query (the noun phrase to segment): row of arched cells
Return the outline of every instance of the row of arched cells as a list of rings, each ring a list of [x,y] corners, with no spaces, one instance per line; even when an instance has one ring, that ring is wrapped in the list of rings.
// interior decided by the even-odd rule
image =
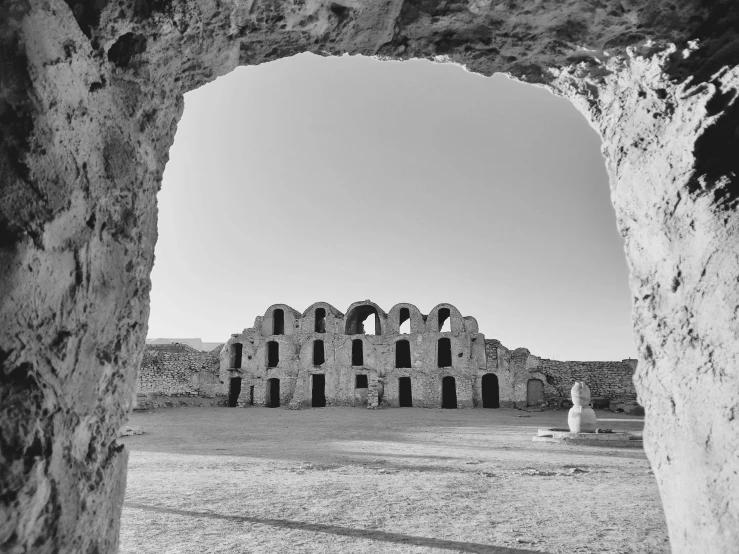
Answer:
[[[401,339],[395,342],[395,368],[412,368],[412,360],[410,344],[408,340]],[[446,337],[442,337],[437,340],[437,365],[441,368],[452,367],[452,361],[451,340]],[[280,350],[278,341],[267,341],[266,356],[266,368],[278,367],[280,358]],[[364,341],[360,339],[352,339],[352,366],[364,366]],[[313,366],[322,366],[326,361],[324,340],[317,339],[313,341]],[[243,343],[232,343],[231,348],[231,357],[230,368],[241,369],[243,358]]]
[[[482,408],[500,408],[498,377],[492,373],[486,373],[481,380]],[[453,376],[445,376],[442,381],[441,408],[446,409],[457,409],[456,381]],[[326,407],[325,374],[314,374],[312,381],[312,407]],[[400,407],[413,407],[412,378],[406,376],[398,378],[398,401]],[[538,405],[544,401],[543,382],[538,379],[529,379],[527,386],[527,405]],[[280,407],[280,379],[272,378],[267,381],[265,404],[268,407]],[[229,406],[236,407],[241,390],[241,377],[231,378],[229,394]],[[368,388],[368,380],[367,375],[356,375],[355,389]],[[254,386],[252,385],[246,402],[250,405],[254,405]]]
[[[470,317],[463,318],[457,309],[450,305],[439,305],[432,310],[433,317],[429,321],[429,316],[421,314],[415,306],[401,304],[393,308],[390,313],[394,317],[397,308],[397,331],[402,334],[416,332],[452,332],[452,318],[457,317],[460,327],[467,328],[466,321],[475,319]],[[383,334],[384,321],[388,320],[388,316],[374,304],[369,302],[352,305],[346,316],[329,305],[328,309],[335,318],[344,318],[344,333],[350,335],[361,334],[372,334],[379,335]],[[327,328],[326,321],[328,312],[326,307],[321,306],[316,308],[311,307],[302,314],[294,311],[296,317],[302,319],[313,315],[313,333],[325,333]],[[272,306],[265,313],[265,319],[271,314],[272,326],[270,335],[281,335],[286,334],[285,318],[285,309],[280,307]],[[366,324],[368,318],[374,322],[374,331],[369,333]],[[475,320],[473,330],[477,331]]]

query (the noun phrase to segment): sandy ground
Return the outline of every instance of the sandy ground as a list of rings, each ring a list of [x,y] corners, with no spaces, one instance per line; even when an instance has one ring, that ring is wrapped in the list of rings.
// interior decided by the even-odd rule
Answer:
[[[262,408],[176,408],[133,414],[129,423],[143,427],[145,434],[121,439],[131,451],[121,533],[121,553],[387,553],[474,552],[492,554],[537,552],[560,553],[669,553],[669,545],[657,486],[642,450],[533,443],[537,427],[566,427],[566,410],[530,414],[514,410],[471,410],[326,408],[298,411]],[[642,419],[597,411],[602,427],[641,432]]]

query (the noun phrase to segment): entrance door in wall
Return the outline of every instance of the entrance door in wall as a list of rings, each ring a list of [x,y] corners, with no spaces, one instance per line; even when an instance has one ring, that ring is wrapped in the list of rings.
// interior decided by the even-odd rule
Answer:
[[[447,376],[442,379],[442,408],[447,409],[457,409],[457,404],[456,387],[455,378],[450,376]]]
[[[237,403],[241,390],[241,385],[242,379],[239,377],[230,379],[229,396],[229,407],[236,407]]]
[[[530,379],[527,384],[527,406],[533,406],[540,405],[544,403],[544,385],[542,381],[538,379]]]
[[[280,380],[277,378],[272,378],[267,380],[267,398],[266,405],[267,407],[276,408],[280,406]]]
[[[412,400],[411,377],[401,377],[398,379],[399,391],[399,407],[412,407]]]
[[[487,373],[482,378],[482,398],[483,408],[499,408],[499,384],[497,376],[492,373]]]
[[[326,407],[325,388],[325,374],[312,374],[312,407]]]

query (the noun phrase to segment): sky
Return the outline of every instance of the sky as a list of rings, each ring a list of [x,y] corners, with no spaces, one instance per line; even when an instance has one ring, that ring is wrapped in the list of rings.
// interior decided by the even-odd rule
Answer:
[[[370,299],[387,311],[398,302],[411,302],[425,314],[442,301],[455,305],[464,316],[474,316],[486,338],[496,338],[509,348],[527,347],[536,356],[562,360],[619,360],[636,355],[631,326],[631,303],[622,237],[618,234],[598,135],[570,103],[541,88],[517,83],[500,74],[489,78],[470,74],[459,66],[422,61],[390,62],[361,57],[326,58],[305,54],[259,66],[243,67],[187,95],[159,196],[159,236],[152,279],[149,337],[197,337],[219,343],[248,327],[274,303],[286,303],[301,312],[316,301],[327,301],[344,313],[352,302]]]

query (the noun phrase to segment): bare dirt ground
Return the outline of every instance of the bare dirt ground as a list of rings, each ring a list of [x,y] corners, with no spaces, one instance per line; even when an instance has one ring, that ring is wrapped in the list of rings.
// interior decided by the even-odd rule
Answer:
[[[496,554],[536,552],[586,554],[669,553],[669,544],[657,486],[642,450],[536,443],[531,440],[538,427],[566,427],[567,411],[528,413],[509,409],[479,410],[325,408],[299,411],[262,408],[176,408],[133,414],[129,423],[143,427],[146,434],[119,439],[131,450],[121,535],[121,553],[401,553],[470,552]],[[596,411],[602,427],[634,432],[642,430],[642,419]]]

